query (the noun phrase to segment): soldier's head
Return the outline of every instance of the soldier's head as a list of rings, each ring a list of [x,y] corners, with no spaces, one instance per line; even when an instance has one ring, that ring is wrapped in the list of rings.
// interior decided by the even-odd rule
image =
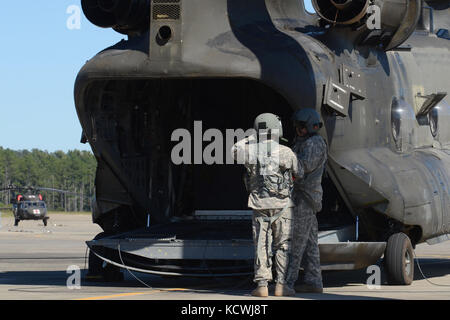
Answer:
[[[278,139],[282,138],[283,134],[282,124],[280,118],[276,115],[269,113],[264,113],[257,116],[254,122],[254,128],[257,132],[259,137],[267,135],[267,139]]]
[[[298,110],[293,114],[293,120],[297,135],[302,137],[304,136],[316,134],[320,129],[323,125],[320,120],[320,116],[316,110],[309,108]]]

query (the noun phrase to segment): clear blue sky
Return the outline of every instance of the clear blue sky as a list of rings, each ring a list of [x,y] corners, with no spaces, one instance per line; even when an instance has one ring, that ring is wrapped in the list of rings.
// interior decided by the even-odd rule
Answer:
[[[81,7],[80,0],[22,0],[18,1],[0,1],[0,31],[2,42],[0,57],[0,147],[16,150],[38,148],[52,152],[58,150],[65,151],[75,149],[90,150],[89,145],[80,144],[81,129],[74,106],[73,89],[76,75],[85,62],[102,49],[120,40],[123,36],[109,29],[102,29],[95,27],[82,16],[80,30],[71,30],[67,28],[67,20],[71,15],[66,13],[68,6],[75,5]]]
[[[0,31],[2,42],[0,57],[0,147],[17,150],[37,148],[51,152],[58,150],[66,151],[75,149],[90,150],[89,145],[80,144],[81,129],[75,109],[73,95],[73,88],[76,75],[85,62],[102,49],[119,41],[125,37],[109,29],[102,29],[94,26],[86,20],[82,12],[80,29],[70,30],[67,26],[67,21],[71,15],[67,13],[68,6],[75,5],[81,8],[80,0],[24,0],[8,1],[2,0],[0,6]]]
[[[313,8],[311,0],[304,0],[305,6],[307,10],[307,11],[311,12],[315,12],[314,8]]]

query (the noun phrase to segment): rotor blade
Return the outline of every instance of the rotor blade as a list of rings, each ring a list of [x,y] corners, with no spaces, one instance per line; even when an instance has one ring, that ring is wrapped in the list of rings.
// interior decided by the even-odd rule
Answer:
[[[44,191],[57,192],[72,195],[87,197],[90,197],[90,195],[86,195],[70,191],[58,189],[50,188],[38,187],[40,188],[36,188],[36,189]]]
[[[9,185],[9,186],[1,188],[0,187],[0,192],[14,190],[18,190],[23,189],[12,185]]]

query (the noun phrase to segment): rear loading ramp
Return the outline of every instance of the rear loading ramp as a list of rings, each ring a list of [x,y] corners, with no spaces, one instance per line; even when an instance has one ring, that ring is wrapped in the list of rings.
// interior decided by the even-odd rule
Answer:
[[[198,219],[170,223],[89,241],[87,245],[93,253],[106,262],[118,267],[140,272],[164,275],[183,276],[233,276],[253,274],[254,248],[250,219],[244,219],[240,218],[235,220],[221,220],[216,217],[212,220]],[[319,232],[319,246],[322,266],[322,270],[342,270],[359,269],[376,263],[385,251],[386,242],[351,242],[354,238],[353,226],[344,228]]]

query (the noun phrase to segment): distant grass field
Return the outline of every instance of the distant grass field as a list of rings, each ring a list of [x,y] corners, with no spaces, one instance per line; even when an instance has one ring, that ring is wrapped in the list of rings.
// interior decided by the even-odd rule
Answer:
[[[89,211],[73,212],[57,211],[49,211],[48,214],[74,214],[81,215],[79,214],[84,215],[90,215],[93,213]]]
[[[86,211],[80,212],[74,212],[56,211],[48,211],[47,215],[57,214],[74,215],[91,215],[91,212],[84,212]],[[1,217],[13,217],[13,214],[11,210],[2,210],[1,213]]]

